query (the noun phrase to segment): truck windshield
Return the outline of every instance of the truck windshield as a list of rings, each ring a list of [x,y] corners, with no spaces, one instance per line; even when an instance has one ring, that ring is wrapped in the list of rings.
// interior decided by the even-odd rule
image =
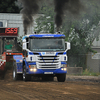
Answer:
[[[60,38],[48,38],[46,39],[42,38],[44,39],[40,38],[39,39],[35,38],[37,39],[33,38],[31,39],[30,40],[30,50],[33,51],[64,51],[65,50],[65,46],[64,39]]]

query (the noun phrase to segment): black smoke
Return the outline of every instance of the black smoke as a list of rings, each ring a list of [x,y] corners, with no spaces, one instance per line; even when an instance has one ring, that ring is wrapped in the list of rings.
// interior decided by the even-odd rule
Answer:
[[[68,11],[75,15],[76,14],[78,14],[79,13],[81,8],[82,8],[82,4],[81,4],[80,0],[54,0],[55,10],[56,14],[55,18],[55,22],[57,27],[57,31],[59,31],[60,27],[62,25],[64,14],[65,16],[65,11]],[[33,17],[34,15],[38,13],[39,9],[39,3],[40,3],[44,0],[19,0],[22,4],[23,6],[23,10],[22,8],[21,12],[23,15],[22,19],[23,18],[24,33],[24,34],[28,34],[27,33],[28,26],[29,28],[32,24],[33,26],[33,20],[34,22]],[[46,2],[50,2],[48,1],[50,0],[46,1]]]
[[[54,0],[55,8],[56,15],[55,18],[55,22],[57,27],[57,31],[59,31],[61,24],[62,26],[63,19],[65,12],[66,11],[67,11],[73,14],[73,15],[78,14],[79,14],[79,13],[83,6],[80,1],[81,0]]]
[[[29,26],[30,27],[33,23],[33,18],[34,14],[36,14],[37,13],[39,9],[39,5],[38,4],[39,0],[19,0],[22,4],[23,6],[23,10],[22,8],[21,12],[23,15],[22,19],[23,18],[24,34],[27,34],[27,30]]]

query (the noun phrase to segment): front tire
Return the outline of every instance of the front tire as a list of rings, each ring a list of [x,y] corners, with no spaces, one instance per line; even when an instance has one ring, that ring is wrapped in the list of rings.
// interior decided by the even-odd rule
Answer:
[[[23,73],[23,80],[26,81],[30,81],[31,80],[31,76],[27,75],[26,72],[26,66],[24,64]]]
[[[65,82],[66,78],[66,74],[59,74],[58,76],[57,74],[57,78],[58,82]]]
[[[17,80],[17,77],[16,70],[17,69],[13,68],[13,80]]]
[[[14,81],[18,80],[22,80],[22,75],[18,74],[17,73],[17,67],[16,62],[14,62],[13,67],[13,80],[16,80]]]

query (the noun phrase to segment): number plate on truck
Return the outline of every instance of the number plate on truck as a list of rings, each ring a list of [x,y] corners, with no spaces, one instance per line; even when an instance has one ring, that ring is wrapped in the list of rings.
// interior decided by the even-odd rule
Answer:
[[[53,74],[53,72],[44,72],[44,74]]]

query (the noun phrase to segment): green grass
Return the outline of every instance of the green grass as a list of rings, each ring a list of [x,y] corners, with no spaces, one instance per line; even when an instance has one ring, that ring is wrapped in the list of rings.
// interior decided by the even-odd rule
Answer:
[[[85,76],[99,76],[100,74],[100,73],[96,73],[92,72],[87,69],[83,71],[82,75]]]

